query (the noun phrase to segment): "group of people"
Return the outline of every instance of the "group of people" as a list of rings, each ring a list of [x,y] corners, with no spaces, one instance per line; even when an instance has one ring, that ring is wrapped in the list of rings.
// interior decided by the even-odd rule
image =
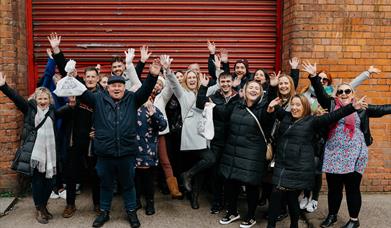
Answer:
[[[79,76],[73,60],[67,60],[60,49],[61,37],[54,33],[48,37],[52,49],[47,50],[48,62],[44,76],[40,79],[39,86],[27,101],[7,85],[5,76],[0,71],[0,90],[14,102],[16,106],[24,115],[24,121],[21,145],[12,164],[14,170],[32,177],[32,191],[37,221],[45,225],[53,217],[47,208],[48,199],[53,189],[66,187],[66,204],[63,214],[64,218],[72,217],[76,211],[76,184],[85,182],[82,176],[87,176],[91,185],[94,210],[98,213],[92,227],[100,227],[110,219],[111,203],[115,186],[119,186],[131,227],[141,227],[136,211],[144,207],[147,215],[155,214],[154,197],[156,176],[161,167],[172,198],[181,199],[186,195],[193,209],[199,209],[198,195],[206,184],[213,194],[210,213],[216,214],[225,210],[226,214],[218,222],[223,225],[229,224],[241,218],[238,208],[238,198],[241,193],[246,195],[248,209],[239,227],[248,228],[256,224],[255,212],[258,205],[268,205],[268,228],[275,227],[277,222],[286,216],[288,207],[292,228],[297,227],[301,208],[311,213],[318,208],[318,198],[322,183],[322,173],[326,173],[328,192],[328,215],[320,226],[331,227],[336,221],[345,186],[350,219],[344,227],[351,228],[360,227],[358,218],[361,205],[360,183],[368,160],[368,147],[372,142],[369,124],[369,117],[379,117],[391,113],[391,105],[368,105],[364,98],[355,98],[355,88],[379,70],[371,66],[351,82],[332,85],[331,75],[308,62],[302,63],[302,70],[309,75],[310,85],[300,92],[295,91],[299,83],[300,63],[298,58],[290,59],[291,75],[258,69],[252,75],[247,59],[240,59],[235,62],[232,74],[229,64],[227,51],[223,49],[217,55],[215,43],[208,41],[208,75],[202,74],[198,63],[191,64],[186,71],[174,71],[171,67],[172,60],[167,54],[153,60],[149,67],[149,74],[142,83],[141,76],[146,62],[151,55],[146,45],[140,48],[141,60],[134,66],[135,49],[125,51],[125,62],[117,56],[112,62],[110,75],[100,75],[100,66],[86,67],[83,77]],[[60,97],[56,95],[56,85],[65,77],[73,77],[81,83],[80,96]],[[213,138],[207,137],[205,131],[211,131],[206,122],[213,122]],[[56,65],[60,75],[55,74]],[[143,194],[145,203],[140,199]]]

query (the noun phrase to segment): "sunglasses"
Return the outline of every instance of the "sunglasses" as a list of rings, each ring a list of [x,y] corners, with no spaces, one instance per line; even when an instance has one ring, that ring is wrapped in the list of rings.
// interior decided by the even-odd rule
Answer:
[[[327,78],[322,78],[320,79],[322,83],[328,83],[331,81]]]
[[[337,90],[336,95],[342,95],[344,92],[347,96],[348,95],[353,91],[351,89],[347,89],[345,90]]]

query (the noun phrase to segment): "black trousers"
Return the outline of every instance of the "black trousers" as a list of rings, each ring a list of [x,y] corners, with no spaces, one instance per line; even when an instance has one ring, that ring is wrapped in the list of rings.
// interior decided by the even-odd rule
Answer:
[[[343,188],[345,185],[346,197],[349,214],[351,218],[358,218],[359,213],[361,208],[361,202],[362,204],[361,197],[360,186],[362,175],[357,172],[342,174],[334,174],[326,173],[326,178],[328,186],[328,202],[329,214],[337,215],[341,204],[343,196]]]
[[[36,169],[35,168],[33,173],[32,180],[32,190],[33,200],[36,207],[46,206],[52,190],[54,186],[54,182],[56,182],[51,178],[49,179],[45,177],[45,173],[41,173]]]
[[[250,185],[237,180],[236,180],[229,179],[225,180],[225,192],[226,200],[228,204],[228,213],[231,214],[237,214],[237,205],[238,197],[240,193],[241,186],[245,186],[246,188],[246,193],[248,209],[246,218],[250,219],[254,219],[259,195],[260,191],[258,186]]]
[[[181,130],[176,130],[178,131],[171,132],[165,135],[166,140],[167,152],[174,175],[174,176],[179,177],[180,174],[185,170],[183,166],[182,154],[180,150],[181,134]]]
[[[211,150],[215,157],[216,162],[215,163],[211,168],[211,176],[210,181],[212,189],[213,199],[213,204],[219,204],[224,207],[224,178],[221,174],[219,170],[219,168],[221,156],[224,150],[224,146],[223,146],[212,144],[211,146]]]
[[[297,228],[298,226],[298,222],[300,214],[300,209],[298,199],[299,194],[300,196],[301,190],[280,190],[274,187],[271,196],[269,207],[269,219],[268,221],[270,225],[275,226],[277,217],[281,214],[281,208],[282,202],[286,202],[288,205],[289,213],[291,221],[291,223],[290,228]]]
[[[155,190],[154,186],[154,182],[156,170],[156,167],[150,167],[148,168],[136,168],[135,174],[135,178],[136,196],[137,200],[140,200],[140,195],[144,195],[145,199],[148,200],[153,200],[154,198],[154,194]]]

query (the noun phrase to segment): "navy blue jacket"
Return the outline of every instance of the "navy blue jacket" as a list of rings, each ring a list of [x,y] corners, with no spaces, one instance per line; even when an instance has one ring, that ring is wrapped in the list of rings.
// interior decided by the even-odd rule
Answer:
[[[146,102],[156,83],[157,78],[149,74],[147,78],[139,89],[135,92],[125,91],[123,98],[117,102],[112,99],[107,91],[102,91],[95,93],[93,93],[87,90],[80,96],[81,101],[91,105],[94,107],[94,113],[93,126],[95,127],[94,152],[97,156],[112,158],[127,156],[136,156],[138,149],[138,144],[136,134],[137,109]]]

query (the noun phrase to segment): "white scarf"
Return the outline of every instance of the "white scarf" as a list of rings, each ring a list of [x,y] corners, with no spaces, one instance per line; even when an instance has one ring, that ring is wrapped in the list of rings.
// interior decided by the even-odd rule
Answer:
[[[48,178],[52,178],[56,173],[56,151],[54,130],[53,123],[49,116],[45,121],[43,125],[38,129],[37,134],[36,140],[34,144],[30,162],[32,168],[37,168],[39,172],[44,173],[46,172],[45,177]],[[38,106],[37,111],[35,118],[35,126],[39,125],[40,122],[45,118],[45,114],[49,111],[49,107],[42,111]]]

